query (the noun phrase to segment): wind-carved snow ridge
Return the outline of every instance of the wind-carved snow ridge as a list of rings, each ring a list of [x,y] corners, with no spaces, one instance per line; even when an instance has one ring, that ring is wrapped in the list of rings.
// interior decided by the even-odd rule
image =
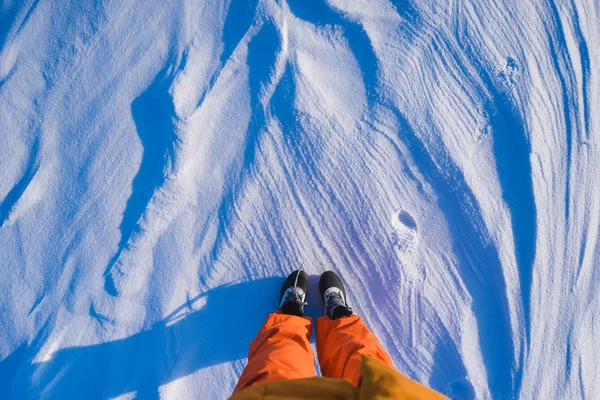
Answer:
[[[246,177],[256,173],[255,164],[256,153],[260,151],[261,134],[265,131],[270,115],[263,102],[272,95],[273,87],[272,80],[276,78],[275,74],[281,42],[277,28],[271,20],[267,19],[259,27],[248,43],[248,53],[247,57],[251,116],[244,140],[241,169],[238,176],[232,176],[232,184],[228,192],[221,201],[218,212],[219,218],[219,231],[211,255],[213,262],[217,260],[222,243],[227,237],[226,228],[231,222],[232,214],[235,214],[236,203],[244,184]],[[283,59],[278,62],[285,62]]]
[[[166,75],[168,68],[164,68],[157,76],[154,81],[131,105],[132,116],[136,125],[136,130],[143,148],[143,154],[139,169],[132,183],[132,193],[127,202],[120,227],[121,237],[116,254],[111,260],[105,273],[106,277],[105,288],[108,293],[114,296],[118,295],[111,273],[113,267],[136,233],[140,232],[141,220],[153,196],[164,185],[165,181],[172,172],[174,167],[175,150],[177,143],[177,138],[174,124],[176,116],[172,98],[169,93],[169,88],[172,82]]]
[[[31,183],[39,169],[39,137],[36,137],[33,142],[31,152],[27,166],[23,175],[14,185],[6,195],[0,202],[0,228],[4,226],[10,219],[13,212],[17,206],[22,200]]]
[[[228,5],[222,32],[222,51],[217,71],[215,71],[210,80],[203,93],[198,100],[196,107],[200,107],[207,93],[212,90],[219,75],[223,70],[225,63],[229,61],[237,47],[242,43],[243,39],[248,33],[253,24],[255,18],[258,5],[258,0],[231,0]]]
[[[268,313],[275,309],[282,278],[300,266],[309,274],[308,313],[317,318],[322,311],[314,286],[323,270],[336,270],[345,282],[351,306],[371,327],[390,354],[399,371],[456,399],[594,398],[599,389],[600,330],[598,285],[600,278],[599,122],[595,110],[600,109],[598,6],[587,0],[479,1],[428,2],[423,0],[193,0],[122,2],[28,0],[0,4],[0,398],[228,398],[245,364],[248,346]]]
[[[307,2],[300,0],[288,0],[288,4],[292,13],[297,17],[308,22],[318,27],[324,26],[328,26],[341,29],[350,49],[353,53],[358,64],[368,98],[371,103],[376,100],[378,85],[377,77],[378,61],[373,51],[369,38],[361,24],[346,17],[335,10],[326,2],[321,2],[317,1]]]
[[[489,234],[486,232],[478,205],[459,168],[444,154],[430,154],[424,144],[417,139],[416,134],[408,125],[400,133],[414,157],[418,158],[420,173],[427,176],[438,198],[438,204],[449,224],[454,249],[453,254],[460,259],[457,267],[467,290],[472,293],[473,311],[477,317],[477,323],[480,334],[479,338],[483,361],[489,369],[504,366],[490,378],[493,390],[508,391],[511,384],[510,372],[513,362],[510,357],[513,353],[507,302],[500,266],[499,256],[495,247],[489,243]],[[493,291],[494,295],[478,293],[479,287],[486,287],[488,291]],[[435,155],[446,163],[438,167],[433,160]],[[471,260],[474,255],[479,260]],[[484,265],[486,269],[484,273],[481,269]],[[437,149],[444,148],[438,144]]]

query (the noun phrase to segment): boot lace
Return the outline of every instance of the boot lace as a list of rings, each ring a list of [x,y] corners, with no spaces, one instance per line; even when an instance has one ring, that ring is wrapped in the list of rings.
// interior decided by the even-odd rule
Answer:
[[[330,314],[336,307],[340,306],[344,307],[350,311],[352,310],[346,303],[344,299],[341,291],[333,291],[330,293],[326,294],[325,305],[325,313]]]
[[[284,293],[281,303],[282,305],[287,302],[292,301],[296,302],[304,306],[308,305],[308,303],[304,301],[301,294],[301,290],[297,286],[298,279],[302,270],[301,268],[296,275],[295,281],[293,286],[289,287]],[[304,292],[304,299],[306,295]]]

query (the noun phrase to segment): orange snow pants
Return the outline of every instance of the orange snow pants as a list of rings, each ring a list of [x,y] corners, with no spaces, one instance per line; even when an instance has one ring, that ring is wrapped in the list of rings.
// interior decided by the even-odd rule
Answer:
[[[312,330],[312,318],[287,315],[277,311],[269,316],[256,337],[250,345],[247,365],[242,374],[233,393],[253,385],[281,379],[294,379],[315,377],[314,356],[310,341]],[[357,315],[331,320],[327,315],[317,318],[317,349],[321,372],[324,377],[346,379],[357,387],[360,379],[362,356],[368,355],[380,360],[393,368],[391,359],[387,352],[383,349],[375,335],[367,328],[363,320]]]

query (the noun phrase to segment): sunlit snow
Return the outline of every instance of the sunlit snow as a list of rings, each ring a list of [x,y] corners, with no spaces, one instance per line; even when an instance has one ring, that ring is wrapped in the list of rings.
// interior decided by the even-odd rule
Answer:
[[[402,373],[457,399],[555,399],[597,398],[600,386],[599,224],[600,3],[594,0],[463,1],[389,0],[222,0],[127,1],[1,0],[0,9],[0,398],[102,399],[117,398],[223,399],[229,397],[246,362],[248,345],[277,301],[282,278],[301,265],[311,276],[309,314],[316,317],[323,310],[314,287],[320,273],[333,268],[346,281],[350,304],[376,333]]]

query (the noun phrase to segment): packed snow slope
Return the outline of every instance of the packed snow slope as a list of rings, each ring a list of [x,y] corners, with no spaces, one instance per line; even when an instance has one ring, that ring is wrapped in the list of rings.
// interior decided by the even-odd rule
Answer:
[[[455,398],[500,399],[597,398],[600,388],[599,222],[600,4],[594,0],[465,1],[387,0],[223,0],[126,1],[2,0],[0,12],[0,398],[99,399],[117,398],[226,399],[246,363],[247,346],[276,302],[283,277],[300,265],[310,274],[313,287],[321,271],[335,269],[347,283],[350,303],[379,337],[401,372]],[[318,315],[322,307],[314,290],[309,295],[310,315]]]

